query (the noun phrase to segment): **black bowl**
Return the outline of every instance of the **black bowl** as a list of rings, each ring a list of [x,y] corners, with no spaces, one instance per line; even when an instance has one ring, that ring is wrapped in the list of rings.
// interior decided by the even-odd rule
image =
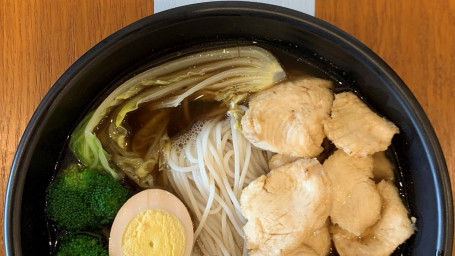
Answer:
[[[226,43],[257,43],[289,51],[325,71],[331,76],[349,83],[376,110],[399,126],[401,133],[394,138],[393,145],[400,167],[400,180],[406,184],[401,190],[411,212],[417,219],[417,233],[398,250],[397,254],[410,255],[451,255],[453,234],[453,215],[452,196],[447,167],[437,138],[423,110],[409,90],[395,73],[374,53],[354,38],[339,29],[313,17],[291,10],[265,4],[232,2],[219,2],[187,6],[156,14],[136,22],[117,32],[96,45],[67,70],[51,89],[39,106],[26,129],[18,148],[11,171],[6,197],[4,227],[6,255],[49,255],[49,240],[44,213],[46,188],[59,164],[70,135],[77,124],[91,107],[123,80],[154,60],[162,58],[170,54],[203,45]]]

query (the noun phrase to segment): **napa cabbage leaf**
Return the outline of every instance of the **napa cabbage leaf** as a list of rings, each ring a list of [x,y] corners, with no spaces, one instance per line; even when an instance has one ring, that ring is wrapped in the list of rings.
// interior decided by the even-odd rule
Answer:
[[[70,143],[70,147],[82,163],[91,168],[104,169],[116,178],[122,177],[118,169],[135,180],[140,180],[145,176],[149,181],[140,185],[150,184],[150,177],[144,174],[158,161],[151,151],[158,151],[156,147],[166,132],[157,127],[148,127],[158,131],[150,133],[148,156],[140,155],[132,153],[127,139],[132,133],[125,124],[125,119],[128,114],[136,110],[146,103],[148,109],[167,109],[176,107],[191,96],[193,100],[213,100],[223,102],[229,107],[228,113],[239,123],[244,111],[237,106],[251,94],[268,88],[285,79],[286,75],[277,59],[268,51],[257,46],[239,46],[205,51],[182,57],[165,63],[145,71],[127,80],[110,94],[98,107],[95,111],[83,120],[72,135]],[[109,131],[110,148],[115,148],[107,152],[96,135],[95,130],[102,120],[110,116]],[[158,123],[162,126],[167,124],[165,120],[152,120],[151,123]]]

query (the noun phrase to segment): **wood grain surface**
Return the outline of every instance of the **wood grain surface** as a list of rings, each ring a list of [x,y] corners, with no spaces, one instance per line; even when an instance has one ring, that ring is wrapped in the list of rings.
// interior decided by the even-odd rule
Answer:
[[[1,104],[0,111],[0,196],[2,209],[9,172],[17,145],[26,126],[35,109],[48,90],[64,71],[78,58],[96,43],[117,30],[143,17],[153,13],[153,0],[0,0],[0,100]],[[445,155],[454,187],[455,171],[455,136],[453,132],[455,105],[455,29],[455,0],[430,1],[420,0],[342,1],[316,0],[316,16],[341,28],[359,39],[385,60],[400,76],[410,88],[424,108],[438,135]],[[1,238],[0,255],[4,255],[4,244]]]

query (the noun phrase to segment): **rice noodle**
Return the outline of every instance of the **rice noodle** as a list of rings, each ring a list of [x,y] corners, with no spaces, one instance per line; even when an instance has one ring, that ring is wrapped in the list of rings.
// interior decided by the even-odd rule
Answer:
[[[192,214],[196,225],[194,240],[196,247],[192,255],[247,255],[242,228],[246,221],[241,214],[239,201],[241,190],[253,180],[263,174],[268,170],[267,162],[271,155],[255,148],[243,135],[240,131],[234,128],[235,122],[234,118],[224,120],[211,120],[197,123],[191,131],[173,140],[167,161],[169,168],[167,172],[171,185],[178,195],[184,202]]]

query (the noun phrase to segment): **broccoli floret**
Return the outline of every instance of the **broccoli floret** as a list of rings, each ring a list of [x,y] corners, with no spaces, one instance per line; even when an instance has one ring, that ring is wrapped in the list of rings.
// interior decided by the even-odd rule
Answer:
[[[56,256],[108,256],[108,252],[106,248],[105,248],[101,239],[96,237],[85,234],[67,234],[61,241],[57,249]]]
[[[96,229],[112,223],[116,215],[120,208],[131,195],[130,191],[122,186],[119,182],[107,174],[101,173],[95,170],[83,168],[77,165],[72,165],[59,174],[51,184],[48,189],[46,211],[48,218],[54,222],[59,230],[76,231],[86,231]]]

